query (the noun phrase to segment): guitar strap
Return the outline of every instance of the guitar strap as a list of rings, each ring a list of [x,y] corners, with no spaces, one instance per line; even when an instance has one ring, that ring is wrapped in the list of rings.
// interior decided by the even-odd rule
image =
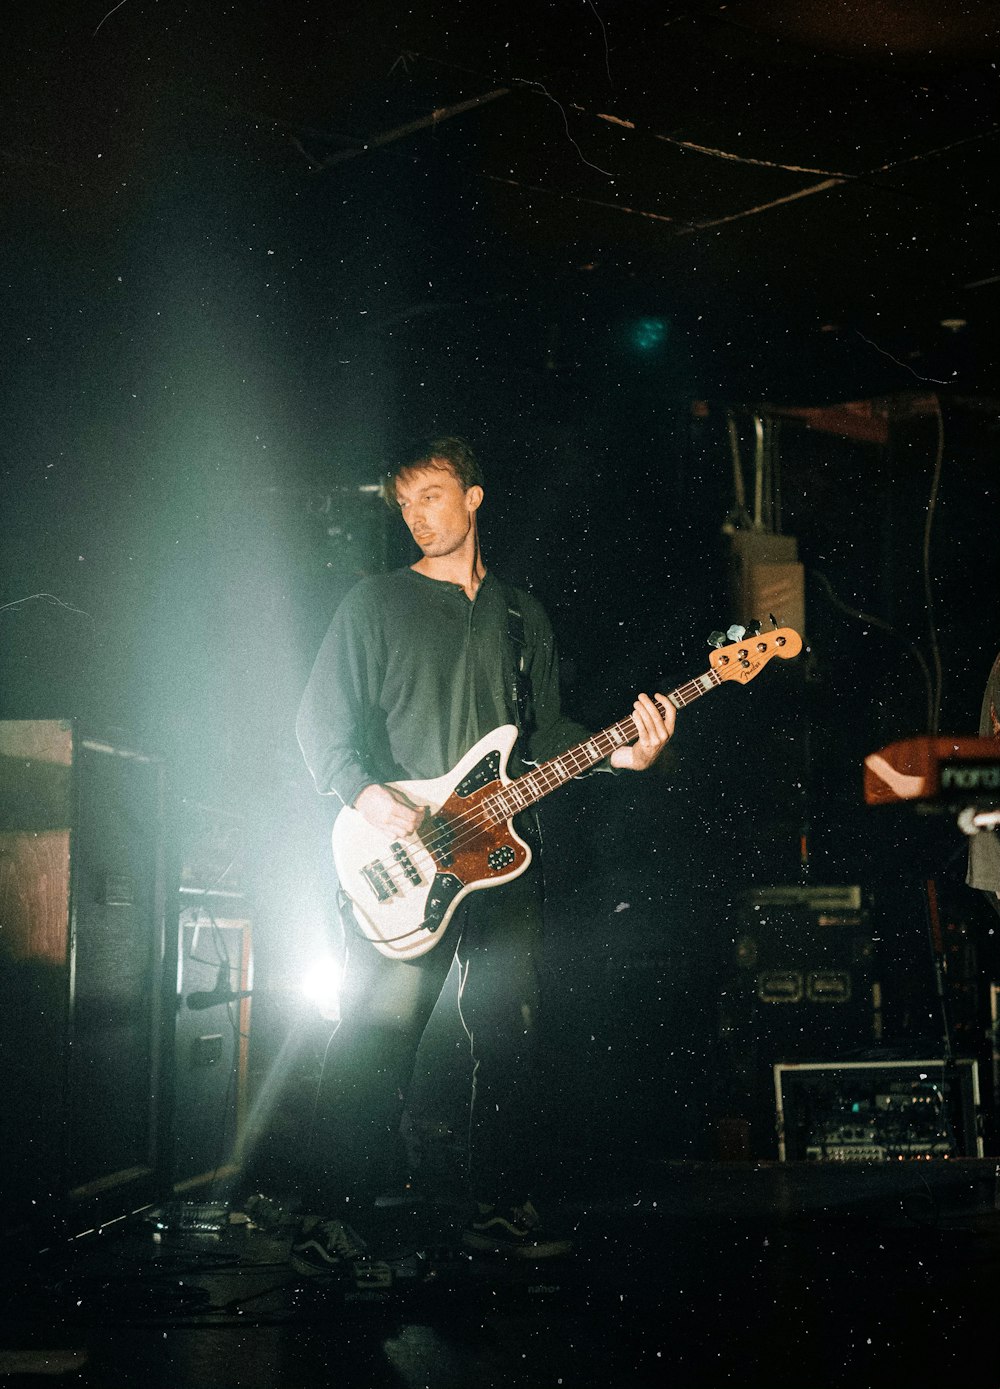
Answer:
[[[527,666],[527,642],[524,619],[516,594],[512,588],[505,584],[503,588],[507,613],[507,634],[513,657],[513,668],[511,674],[511,691],[521,755],[525,756],[527,735],[530,729],[530,708],[531,684]]]
[[[528,666],[528,649],[524,617],[515,591],[504,583],[503,590],[507,612],[507,633],[509,646],[512,654],[511,685],[512,700],[518,736],[517,748],[522,762],[530,765],[527,742],[533,723],[531,704],[532,687]],[[541,857],[542,841],[541,826],[535,809],[531,809],[518,816],[519,828],[531,846],[535,857],[532,869],[541,901],[545,891]]]

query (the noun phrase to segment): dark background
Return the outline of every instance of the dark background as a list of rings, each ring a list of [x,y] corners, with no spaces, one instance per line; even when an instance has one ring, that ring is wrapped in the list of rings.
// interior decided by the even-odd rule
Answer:
[[[553,800],[547,814],[553,1014],[589,1068],[616,1049],[659,1123],[658,1152],[698,1151],[714,1078],[719,987],[738,932],[735,903],[744,887],[775,882],[861,883],[880,950],[889,1040],[940,1048],[921,883],[935,875],[984,989],[993,975],[989,915],[963,885],[964,849],[953,823],[865,810],[859,772],[865,752],[928,730],[928,694],[919,663],[940,664],[940,730],[974,733],[985,679],[1000,641],[997,532],[996,18],[989,4],[701,4],[323,4],[39,3],[5,19],[3,389],[0,562],[0,718],[62,717],[168,758],[176,797],[240,815],[242,872],[257,898],[258,990],[283,989],[329,927],[328,805],[315,798],[293,740],[296,702],[336,600],[359,575],[409,554],[371,487],[392,450],[427,428],[465,434],[481,452],[488,479],[483,538],[488,562],[546,603],[563,647],[566,704],[589,725],[620,718],[637,688],[664,688],[706,668],[708,632],[755,615],[733,611],[726,523],[734,507],[728,411],[750,476],[755,417],[775,421],[784,531],[796,537],[806,570],[806,655],[686,712],[662,774],[591,781]],[[786,411],[873,401],[878,436],[865,442]]]

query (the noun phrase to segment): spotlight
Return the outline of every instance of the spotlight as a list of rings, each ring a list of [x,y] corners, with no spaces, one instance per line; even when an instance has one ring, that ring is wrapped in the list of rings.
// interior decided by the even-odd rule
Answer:
[[[313,961],[302,977],[301,988],[303,995],[314,1004],[322,1016],[331,1021],[340,1021],[340,991],[343,975],[341,962],[331,955],[326,955]]]

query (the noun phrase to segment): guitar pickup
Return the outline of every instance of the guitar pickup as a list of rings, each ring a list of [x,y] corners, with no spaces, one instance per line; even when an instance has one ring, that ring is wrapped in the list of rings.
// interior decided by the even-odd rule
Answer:
[[[377,900],[381,903],[389,901],[398,891],[392,880],[388,870],[383,863],[377,860],[362,867],[361,873],[371,888]]]
[[[421,882],[420,874],[413,862],[405,846],[397,841],[390,846],[395,860],[402,870],[408,881],[415,886],[419,886]]]

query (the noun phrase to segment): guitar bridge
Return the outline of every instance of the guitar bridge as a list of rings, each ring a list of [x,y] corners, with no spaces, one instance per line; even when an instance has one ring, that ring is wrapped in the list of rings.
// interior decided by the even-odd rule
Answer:
[[[378,902],[384,903],[390,900],[398,891],[385,865],[377,860],[362,867],[361,874],[368,883]]]

